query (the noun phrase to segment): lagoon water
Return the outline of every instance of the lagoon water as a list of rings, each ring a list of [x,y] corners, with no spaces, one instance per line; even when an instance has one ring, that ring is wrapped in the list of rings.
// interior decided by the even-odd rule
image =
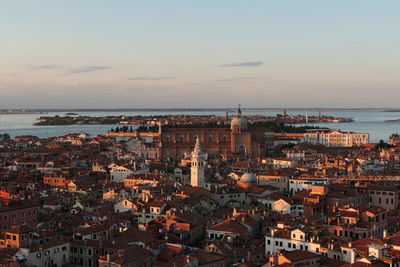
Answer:
[[[115,125],[81,125],[59,126],[32,126],[36,119],[42,116],[54,116],[56,115],[65,116],[65,113],[53,112],[46,114],[0,114],[0,133],[8,133],[12,137],[20,135],[35,135],[42,138],[54,136],[59,136],[74,132],[86,132],[90,134],[103,134],[112,128],[115,128]],[[383,122],[386,120],[400,119],[400,112],[365,112],[354,111],[350,112],[325,112],[322,114],[337,117],[346,117],[353,118],[355,122],[345,123],[321,123],[309,124],[323,127],[334,128],[349,131],[361,132],[370,134],[370,142],[379,142],[381,139],[386,141],[391,134],[395,132],[400,132],[400,122]],[[80,115],[95,116],[113,116],[124,115],[129,116],[142,115],[146,116],[151,115],[185,114],[200,115],[225,115],[225,112],[206,111],[204,112],[76,112]],[[280,112],[257,112],[253,111],[249,112],[245,112],[242,114],[247,115],[259,114],[269,116],[273,116]],[[317,112],[308,112],[309,116],[318,116]],[[288,115],[305,114],[298,112],[288,112]]]

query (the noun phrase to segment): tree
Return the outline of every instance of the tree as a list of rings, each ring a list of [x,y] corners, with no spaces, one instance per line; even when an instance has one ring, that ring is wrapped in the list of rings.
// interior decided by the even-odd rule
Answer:
[[[380,140],[380,142],[375,146],[380,149],[384,149],[389,148],[394,146],[390,145],[389,144],[384,142],[384,140]]]

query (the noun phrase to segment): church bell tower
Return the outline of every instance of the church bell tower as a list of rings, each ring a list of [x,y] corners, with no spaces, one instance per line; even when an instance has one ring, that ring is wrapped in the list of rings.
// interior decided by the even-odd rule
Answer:
[[[191,154],[191,174],[190,178],[192,186],[205,187],[205,177],[206,157],[206,153],[202,152],[201,150],[199,138],[196,138],[196,142],[194,150]]]

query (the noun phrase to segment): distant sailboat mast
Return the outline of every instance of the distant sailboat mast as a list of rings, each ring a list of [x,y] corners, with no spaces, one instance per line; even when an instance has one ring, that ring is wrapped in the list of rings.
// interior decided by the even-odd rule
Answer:
[[[306,112],[305,117],[305,121],[307,125],[308,123],[308,112]]]

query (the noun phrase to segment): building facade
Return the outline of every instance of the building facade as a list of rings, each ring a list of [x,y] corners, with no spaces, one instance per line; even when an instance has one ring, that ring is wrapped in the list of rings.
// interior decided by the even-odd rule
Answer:
[[[247,119],[243,117],[239,108],[235,117],[232,119],[230,128],[166,128],[161,130],[160,135],[160,151],[159,155],[163,158],[177,160],[184,158],[185,154],[190,153],[197,139],[201,142],[203,151],[211,156],[214,155],[229,153],[235,153],[252,157],[257,157],[265,155],[265,146],[267,129],[263,128],[254,128],[248,127]]]
[[[324,145],[328,147],[348,147],[364,145],[369,143],[369,135],[370,134],[366,133],[344,132],[337,130],[332,131],[325,131],[309,132],[304,134],[302,142],[315,145],[316,144],[320,144]]]

